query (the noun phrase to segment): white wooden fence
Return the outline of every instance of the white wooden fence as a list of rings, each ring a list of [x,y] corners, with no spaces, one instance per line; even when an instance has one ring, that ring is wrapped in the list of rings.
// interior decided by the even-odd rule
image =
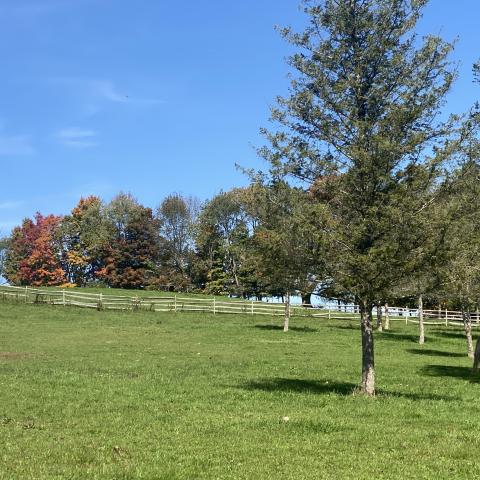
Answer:
[[[215,298],[186,297],[177,295],[165,296],[127,296],[110,294],[82,292],[76,289],[47,290],[29,287],[22,287],[0,286],[0,300],[34,304],[46,304],[87,308],[102,310],[123,310],[127,311],[146,310],[158,312],[200,312],[218,314],[241,314],[275,316],[285,316],[285,303],[270,303],[247,300],[226,299],[225,297]],[[294,316],[346,320],[350,320],[359,314],[359,307],[355,305],[340,305],[319,307],[296,305],[291,304],[289,312]],[[463,326],[462,312],[438,309],[423,311],[425,325]],[[398,307],[388,307],[389,321],[402,321],[406,323],[418,323],[418,310],[414,309]],[[473,326],[480,326],[480,314],[476,312],[471,314]],[[381,311],[385,318],[386,312],[384,306]]]

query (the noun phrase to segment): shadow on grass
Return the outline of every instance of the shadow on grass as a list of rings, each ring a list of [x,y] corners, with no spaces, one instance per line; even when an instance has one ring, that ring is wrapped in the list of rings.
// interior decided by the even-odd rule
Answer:
[[[445,357],[456,358],[466,358],[466,355],[461,353],[447,352],[438,350],[430,349],[424,349],[420,348],[418,349],[407,349],[406,352],[409,353],[418,355],[433,356]]]
[[[334,393],[342,395],[351,395],[357,386],[356,384],[345,382],[338,382],[326,380],[321,381],[284,378],[273,378],[271,379],[264,379],[254,380],[241,385],[241,387],[250,390],[259,390],[269,392],[290,392],[301,393],[324,394]]]
[[[264,330],[279,331],[283,331],[283,326],[278,325],[264,324],[258,324],[253,327],[255,328]],[[289,330],[297,332],[304,332],[309,333],[318,332],[318,329],[307,327],[303,327],[289,326]]]
[[[445,377],[461,379],[468,381],[472,383],[480,383],[480,374],[474,375],[471,367],[454,366],[438,365],[427,365],[422,368],[421,372],[425,375],[437,377]]]
[[[359,331],[360,329],[360,325],[355,325],[349,324],[351,325],[339,325],[331,326],[330,328],[338,329],[341,330],[354,330]]]
[[[375,339],[391,341],[405,341],[409,342],[418,343],[418,335],[406,334],[402,334],[396,333],[390,330],[389,331],[375,332]]]
[[[416,343],[418,342],[418,336],[416,335],[395,333],[395,331],[391,330],[385,330],[382,332],[375,331],[374,333],[375,339],[385,340],[400,341],[406,341]],[[360,331],[360,325],[343,325],[339,326],[334,326],[330,328],[342,330],[351,330]]]
[[[339,382],[328,380],[310,380],[283,378],[274,378],[270,379],[261,379],[248,382],[240,385],[241,388],[252,391],[257,390],[267,392],[285,392],[315,394],[316,395],[335,394],[343,396],[347,396],[354,395],[358,390],[358,385],[347,382]],[[403,398],[413,400],[429,400],[454,401],[459,398],[432,394],[423,394],[387,391],[383,390],[377,390],[377,397],[392,397]]]
[[[431,332],[436,336],[444,338],[459,339],[463,339],[465,338],[465,334],[463,331],[459,332],[447,331],[433,331],[435,332]]]

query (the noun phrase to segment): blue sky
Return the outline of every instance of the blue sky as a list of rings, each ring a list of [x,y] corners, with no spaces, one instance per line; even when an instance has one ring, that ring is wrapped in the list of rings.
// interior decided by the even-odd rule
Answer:
[[[245,177],[235,169],[235,162],[247,167],[262,168],[253,146],[263,144],[257,130],[268,123],[269,109],[276,95],[285,93],[288,87],[287,70],[284,60],[290,49],[272,28],[277,24],[301,27],[305,20],[298,8],[298,0],[244,0],[237,2],[214,0],[177,2],[158,0],[0,0],[0,55],[3,63],[0,81],[0,233],[5,234],[24,217],[33,215],[35,211],[60,214],[69,212],[82,195],[96,194],[108,200],[119,191],[132,192],[143,204],[154,207],[169,193],[178,192],[206,199],[220,190],[247,183]],[[460,77],[449,99],[448,110],[462,112],[480,95],[480,89],[472,84],[471,64],[480,56],[478,25],[480,3],[476,0],[432,0],[419,27],[419,33],[439,33],[448,40],[459,37],[454,59],[461,62]]]

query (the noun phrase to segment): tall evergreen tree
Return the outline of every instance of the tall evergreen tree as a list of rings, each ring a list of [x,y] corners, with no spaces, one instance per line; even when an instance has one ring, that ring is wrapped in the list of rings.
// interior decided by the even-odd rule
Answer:
[[[272,111],[272,119],[281,125],[276,132],[263,131],[271,144],[259,151],[271,164],[271,175],[289,175],[298,181],[312,184],[320,178],[325,180],[330,199],[318,207],[318,216],[323,217],[324,231],[328,233],[330,274],[340,288],[354,296],[361,312],[362,370],[361,389],[367,395],[375,394],[374,352],[372,309],[376,302],[386,297],[399,279],[415,269],[430,253],[424,249],[425,235],[422,225],[429,220],[429,207],[436,202],[432,190],[441,172],[441,163],[449,153],[450,146],[446,140],[452,124],[439,121],[439,113],[455,76],[447,60],[453,46],[433,35],[419,40],[412,32],[428,0],[314,0],[305,2],[305,11],[311,21],[304,32],[294,33],[287,27],[281,33],[298,50],[289,61],[295,73],[289,97],[278,99],[278,106]]]

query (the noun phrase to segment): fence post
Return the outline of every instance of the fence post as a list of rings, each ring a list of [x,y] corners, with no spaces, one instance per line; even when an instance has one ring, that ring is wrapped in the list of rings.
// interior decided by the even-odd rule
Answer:
[[[213,301],[213,313],[215,316],[216,312],[216,300],[214,296]]]
[[[174,311],[177,312],[177,297],[175,293],[174,298]]]
[[[66,305],[65,290],[62,290],[62,298],[63,306],[67,306]]]
[[[25,286],[25,303],[28,303],[28,286]]]
[[[448,310],[446,307],[445,314],[445,326],[449,327],[448,326]]]
[[[403,311],[405,315],[405,320],[407,326],[408,324],[408,320],[409,312],[407,312],[407,309],[403,309]]]
[[[328,310],[328,319],[331,320],[331,309],[329,305]]]
[[[254,302],[252,299],[251,304],[251,314],[254,315]]]

